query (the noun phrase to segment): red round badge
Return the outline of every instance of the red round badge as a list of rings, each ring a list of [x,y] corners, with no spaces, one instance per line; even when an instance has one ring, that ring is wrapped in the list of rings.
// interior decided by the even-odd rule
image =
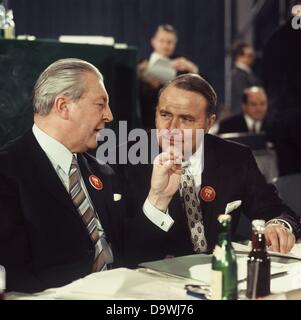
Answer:
[[[211,202],[215,199],[216,195],[216,193],[214,189],[210,186],[206,186],[202,188],[200,192],[201,199],[206,202]]]
[[[97,177],[95,175],[91,175],[90,177],[89,175],[89,181],[92,186],[97,190],[102,190],[103,188],[103,184],[101,180]]]

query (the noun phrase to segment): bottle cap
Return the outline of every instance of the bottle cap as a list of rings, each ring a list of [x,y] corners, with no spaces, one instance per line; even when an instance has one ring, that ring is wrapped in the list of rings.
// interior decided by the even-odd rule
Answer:
[[[263,232],[265,227],[265,220],[261,220],[257,219],[255,220],[253,220],[252,223],[252,229],[258,231]]]
[[[231,215],[225,214],[221,214],[223,215],[219,215],[218,220],[220,223],[226,222],[230,222],[231,220]]]
[[[0,266],[0,293],[5,291],[6,287],[6,277],[5,268],[2,266]]]

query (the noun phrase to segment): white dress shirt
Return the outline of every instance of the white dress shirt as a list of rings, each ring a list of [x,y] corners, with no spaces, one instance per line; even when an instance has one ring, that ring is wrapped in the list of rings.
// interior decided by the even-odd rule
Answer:
[[[65,146],[53,138],[48,135],[34,124],[32,128],[33,133],[40,146],[46,154],[53,166],[55,170],[68,192],[69,192],[69,173],[72,161],[73,155]]]
[[[259,121],[255,120],[248,115],[246,114],[244,114],[244,118],[246,122],[249,132],[253,132],[253,127],[255,123],[255,133],[260,133],[262,125],[262,121]]]
[[[143,211],[147,218],[153,223],[165,232],[169,231],[172,226],[174,221],[167,211],[166,213],[163,212],[154,207],[147,198],[143,206]],[[193,176],[195,181],[196,192],[198,193],[201,187],[202,179],[202,174],[204,167],[203,154],[203,144],[197,150],[188,160],[181,165],[184,167],[188,167],[188,169]]]

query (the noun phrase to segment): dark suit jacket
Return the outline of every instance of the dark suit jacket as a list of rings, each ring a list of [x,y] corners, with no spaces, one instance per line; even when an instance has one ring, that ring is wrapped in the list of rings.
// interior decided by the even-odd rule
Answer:
[[[236,115],[224,120],[224,121],[221,122],[219,128],[219,134],[226,133],[238,132],[242,133],[249,132],[249,130],[243,114],[242,113],[237,115]],[[264,131],[265,129],[265,121],[263,121],[261,129],[261,131]]]
[[[7,274],[7,290],[30,292],[38,291],[51,287],[61,286],[90,273],[93,265],[95,248],[91,240],[87,230],[69,195],[55,171],[48,158],[35,139],[31,131],[21,138],[4,148],[0,153],[0,264],[6,268]],[[88,192],[102,224],[108,241],[112,246],[115,262],[119,264],[122,254],[122,219],[123,201],[113,202],[113,193],[121,193],[113,171],[108,165],[101,165],[91,156],[85,153],[78,155],[79,166]],[[95,175],[100,178],[103,183],[103,189],[99,191],[91,186],[88,179],[91,174]]]
[[[205,135],[204,170],[202,176],[202,187],[211,186],[216,192],[216,198],[211,202],[200,201],[203,214],[206,236],[210,253],[217,241],[218,229],[217,217],[225,212],[226,204],[236,200],[242,200],[242,206],[231,213],[232,217],[232,234],[236,231],[239,215],[243,211],[250,220],[261,218],[269,220],[275,217],[280,217],[288,221],[293,227],[295,233],[298,237],[301,231],[300,224],[295,215],[279,198],[274,187],[266,183],[264,178],[259,171],[251,152],[248,148],[236,143],[226,141],[211,135]],[[140,262],[162,259],[167,255],[179,256],[193,254],[193,249],[185,212],[179,192],[175,194],[169,206],[169,213],[175,222],[168,232],[164,232],[150,221],[143,213],[142,207],[150,189],[150,184],[152,169],[152,165],[130,165],[120,166],[116,169],[124,175],[125,187],[127,192],[128,208],[128,215],[125,242],[125,256],[129,265],[133,266]]]
[[[241,112],[241,108],[243,91],[247,88],[251,87],[252,86],[256,86],[261,85],[260,81],[257,78],[253,73],[249,73],[246,71],[234,66],[231,77],[232,85],[231,111],[235,114],[236,114]]]

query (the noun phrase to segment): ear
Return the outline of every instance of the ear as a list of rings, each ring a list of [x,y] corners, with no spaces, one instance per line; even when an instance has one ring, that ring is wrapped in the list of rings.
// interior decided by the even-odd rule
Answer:
[[[70,103],[70,99],[69,99],[65,96],[57,96],[54,101],[53,107],[57,115],[63,119],[66,120],[69,118],[69,111],[68,104]]]
[[[207,118],[207,126],[205,132],[208,133],[211,127],[212,127],[216,120],[216,116],[217,115],[213,114],[211,116]]]
[[[154,50],[155,44],[155,37],[152,37],[150,41],[152,47]]]

